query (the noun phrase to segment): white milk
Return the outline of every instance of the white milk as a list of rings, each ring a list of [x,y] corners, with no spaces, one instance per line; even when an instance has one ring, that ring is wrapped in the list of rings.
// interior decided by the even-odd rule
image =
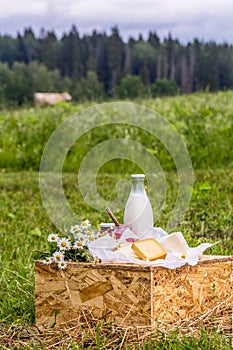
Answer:
[[[144,189],[144,178],[141,178],[142,184],[136,185],[137,186],[132,186],[131,191],[129,195],[128,201],[127,201],[124,213],[124,224],[132,225],[132,230],[137,236],[141,235],[152,228],[154,224],[154,220],[152,208],[150,202]],[[140,181],[137,178],[136,181]]]

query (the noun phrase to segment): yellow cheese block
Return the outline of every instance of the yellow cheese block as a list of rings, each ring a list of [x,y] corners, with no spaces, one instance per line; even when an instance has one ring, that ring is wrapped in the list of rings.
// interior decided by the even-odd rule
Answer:
[[[166,250],[163,247],[158,241],[153,238],[147,238],[149,239],[140,240],[133,242],[131,249],[143,260],[147,261],[151,261],[159,259],[165,259],[167,254]]]

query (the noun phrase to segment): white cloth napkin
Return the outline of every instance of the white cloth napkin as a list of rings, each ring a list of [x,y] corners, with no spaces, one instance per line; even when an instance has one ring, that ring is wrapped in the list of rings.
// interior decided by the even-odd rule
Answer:
[[[163,238],[167,237],[168,233],[159,227],[153,227],[151,230],[139,237],[134,234],[131,230],[127,228],[122,235],[119,240],[117,240],[107,235],[107,236],[99,238],[92,242],[89,247],[91,254],[99,259],[103,262],[113,262],[126,263],[157,266],[172,269],[180,267],[188,264],[193,266],[197,264],[199,259],[199,256],[203,255],[204,251],[215,244],[207,243],[203,243],[194,248],[189,247],[187,251],[187,255],[185,258],[181,258],[179,252],[167,252],[167,255],[165,259],[157,259],[157,260],[148,262],[128,256],[118,251],[114,251],[120,243],[127,242],[127,240],[133,240],[150,238],[154,238],[162,244]]]

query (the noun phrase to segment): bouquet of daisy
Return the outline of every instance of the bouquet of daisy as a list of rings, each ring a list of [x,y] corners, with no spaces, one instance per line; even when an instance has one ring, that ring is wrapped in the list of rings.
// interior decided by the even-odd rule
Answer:
[[[43,261],[44,264],[48,265],[53,263],[57,263],[60,269],[65,269],[67,265],[67,261],[92,262],[96,260],[91,254],[88,247],[91,241],[93,241],[98,238],[98,234],[93,229],[89,221],[90,220],[83,220],[80,224],[72,226],[66,233],[60,236],[56,233],[50,233],[48,236],[48,240],[50,247],[50,252]]]

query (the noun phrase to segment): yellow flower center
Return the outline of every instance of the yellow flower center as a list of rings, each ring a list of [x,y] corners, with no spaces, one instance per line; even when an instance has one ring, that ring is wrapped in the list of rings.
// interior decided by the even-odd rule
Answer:
[[[78,242],[77,244],[78,246],[82,246],[82,242]]]
[[[64,247],[68,246],[67,245],[67,242],[63,242],[65,241],[61,242],[61,246]]]
[[[87,222],[85,221],[83,221],[82,224],[82,226],[87,226]]]

